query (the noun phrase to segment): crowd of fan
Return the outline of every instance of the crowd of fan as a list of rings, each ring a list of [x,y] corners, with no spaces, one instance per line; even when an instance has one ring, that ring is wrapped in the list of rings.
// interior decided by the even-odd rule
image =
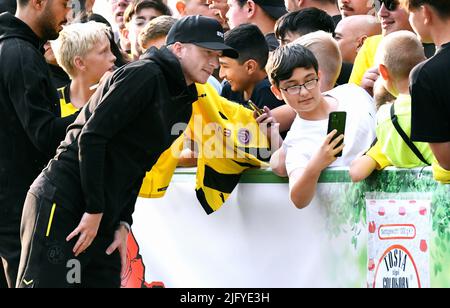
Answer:
[[[170,29],[180,17],[199,15],[215,18],[226,31],[224,42],[239,53],[238,59],[222,55],[219,59],[220,66],[207,81],[222,97],[247,107],[252,102],[263,112],[255,116],[257,123],[274,124],[269,128],[273,152],[270,162],[272,170],[279,176],[289,177],[291,201],[299,208],[307,206],[313,197],[320,174],[326,167],[347,166],[353,181],[362,181],[374,171],[390,166],[405,168],[432,166],[434,178],[443,183],[450,183],[450,100],[446,92],[450,87],[450,2],[445,0],[177,0],[171,9],[164,0],[105,0],[111,9],[112,22],[92,11],[95,0],[45,0],[58,1],[73,8],[67,16],[67,22],[57,38],[44,44],[45,58],[51,73],[52,81],[59,94],[61,117],[71,117],[87,103],[98,87],[114,70],[137,60],[151,49],[164,47]],[[328,115],[334,111],[346,111],[346,135],[336,136],[335,130],[327,134]],[[179,165],[195,165],[197,154],[193,145],[184,151]],[[0,0],[0,10],[15,13],[15,1]]]

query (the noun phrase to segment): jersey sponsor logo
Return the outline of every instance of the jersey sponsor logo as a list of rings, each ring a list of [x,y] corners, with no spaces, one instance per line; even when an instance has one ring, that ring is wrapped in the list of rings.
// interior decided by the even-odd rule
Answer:
[[[241,128],[238,132],[238,139],[241,143],[246,145],[250,143],[251,139],[251,134],[249,130],[245,128]]]

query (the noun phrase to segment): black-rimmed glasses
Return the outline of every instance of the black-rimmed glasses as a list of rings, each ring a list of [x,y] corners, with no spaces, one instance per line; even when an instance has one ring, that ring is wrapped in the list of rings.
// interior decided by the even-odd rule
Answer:
[[[280,89],[287,92],[288,94],[293,95],[298,95],[301,91],[302,87],[303,87],[307,90],[311,90],[315,88],[317,86],[319,78],[315,78],[302,84],[285,88],[281,88],[280,86]]]

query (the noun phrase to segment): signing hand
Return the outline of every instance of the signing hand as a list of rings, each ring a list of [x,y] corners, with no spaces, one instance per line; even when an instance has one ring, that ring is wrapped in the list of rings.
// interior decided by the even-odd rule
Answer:
[[[79,224],[75,230],[66,238],[66,241],[69,241],[76,236],[79,235],[78,241],[76,243],[73,249],[73,251],[76,257],[87,249],[91,245],[95,238],[103,215],[103,213],[95,214],[84,213],[84,214]]]

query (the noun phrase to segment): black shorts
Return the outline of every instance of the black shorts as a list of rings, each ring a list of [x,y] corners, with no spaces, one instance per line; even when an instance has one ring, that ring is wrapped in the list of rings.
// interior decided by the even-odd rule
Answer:
[[[67,236],[77,227],[82,216],[63,207],[64,201],[56,197],[57,193],[56,188],[42,175],[34,183],[27,196],[24,207],[21,226],[22,251],[17,282],[17,287],[44,287],[68,288],[73,287],[120,287],[120,275],[121,265],[120,256],[117,250],[111,255],[106,255],[106,250],[113,241],[113,237],[98,234],[89,248],[76,258],[72,251],[78,238],[76,237],[70,241],[66,241]]]

